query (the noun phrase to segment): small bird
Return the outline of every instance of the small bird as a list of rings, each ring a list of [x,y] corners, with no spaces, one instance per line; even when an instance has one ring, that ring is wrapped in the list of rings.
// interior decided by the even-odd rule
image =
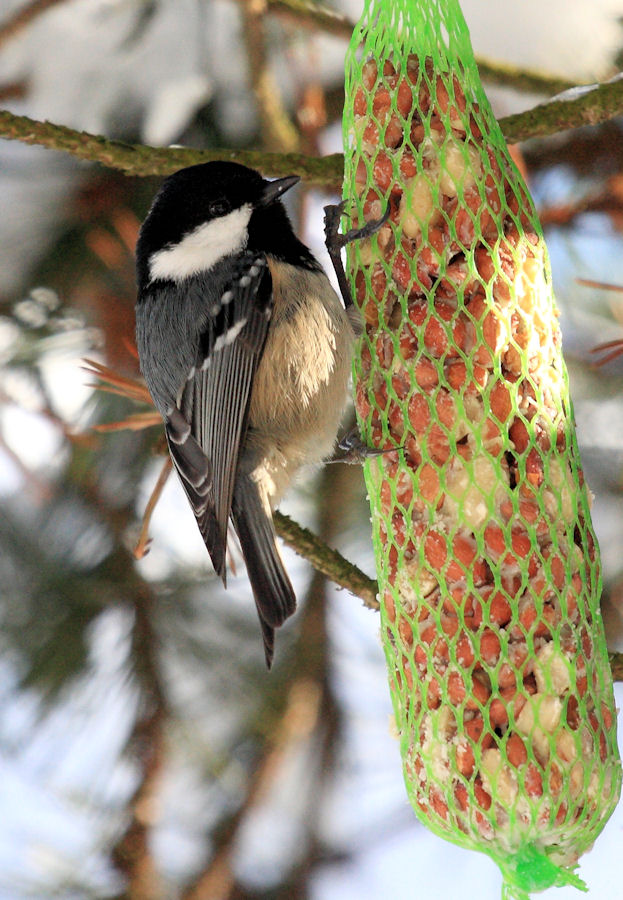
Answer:
[[[216,572],[226,585],[227,532],[230,521],[238,537],[260,620],[267,666],[272,666],[275,630],[295,611],[296,598],[276,544],[272,513],[301,465],[318,463],[331,454],[347,399],[354,336],[353,307],[346,311],[317,260],[294,232],[280,197],[300,180],[296,175],[268,181],[256,171],[233,162],[217,161],[184,168],[165,179],[140,230],[136,253],[138,290],[135,329],[141,369],[154,402],[163,417],[170,455],[192,508]]]

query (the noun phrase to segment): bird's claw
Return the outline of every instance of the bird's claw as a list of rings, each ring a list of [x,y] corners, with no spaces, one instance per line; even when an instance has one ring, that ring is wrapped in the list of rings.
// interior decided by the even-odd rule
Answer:
[[[385,212],[381,218],[369,221],[363,227],[351,229],[343,235],[339,232],[340,221],[347,204],[346,199],[339,202],[340,203],[324,206],[324,214],[325,245],[334,268],[344,303],[346,308],[354,305],[341,257],[341,251],[348,243],[371,236],[381,228],[389,218],[391,210],[389,203]]]
[[[338,447],[345,452],[345,455],[334,461],[354,465],[361,464],[367,459],[378,456],[397,448],[384,449],[371,447],[364,442],[359,433],[357,426],[351,429],[342,437],[338,443]]]
[[[347,201],[343,200],[336,204],[324,206],[325,243],[330,254],[340,250],[353,241],[368,237],[377,232],[387,221],[392,211],[389,203],[384,213],[379,219],[373,219],[360,228],[354,228],[342,235],[339,231],[340,220],[346,208]]]

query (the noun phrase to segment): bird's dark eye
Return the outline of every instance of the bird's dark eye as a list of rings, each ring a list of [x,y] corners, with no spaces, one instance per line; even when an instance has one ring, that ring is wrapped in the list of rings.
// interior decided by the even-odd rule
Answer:
[[[208,208],[209,213],[212,217],[216,217],[221,216],[229,212],[229,204],[224,198],[220,198],[209,203]]]

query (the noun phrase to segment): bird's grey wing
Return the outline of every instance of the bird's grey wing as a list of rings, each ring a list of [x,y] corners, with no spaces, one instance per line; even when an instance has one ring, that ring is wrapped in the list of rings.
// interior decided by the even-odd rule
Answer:
[[[207,324],[200,336],[196,363],[191,369],[176,406],[167,419],[166,428],[170,451],[216,571],[226,581],[227,524],[231,515],[240,542],[260,621],[267,665],[271,665],[274,646],[274,632],[296,608],[294,592],[277,547],[271,513],[246,466],[239,466],[247,426],[248,412],[254,376],[263,353],[273,306],[273,284],[265,257],[248,253],[237,261],[214,308],[208,311]],[[196,299],[190,298],[191,307],[196,307]]]
[[[175,408],[165,424],[171,455],[193,510],[216,572],[225,580],[227,529],[240,450],[245,434],[253,378],[263,351],[272,309],[272,283],[265,256],[245,253],[236,261],[214,307],[207,311],[206,325],[199,337],[196,362],[189,372]]]

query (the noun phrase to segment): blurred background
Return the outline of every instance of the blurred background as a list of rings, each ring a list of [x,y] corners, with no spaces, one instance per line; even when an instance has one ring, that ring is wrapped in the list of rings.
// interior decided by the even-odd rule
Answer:
[[[169,479],[152,518],[150,553],[135,560],[143,512],[163,465],[161,428],[101,431],[96,428],[148,410],[125,397],[99,390],[83,359],[94,360],[128,379],[138,375],[133,338],[133,242],[160,179],[131,177],[57,152],[0,140],[0,900],[62,897],[202,900],[211,898],[307,898],[326,900],[498,898],[501,878],[490,860],[441,842],[419,825],[405,798],[397,743],[390,734],[390,706],[376,614],[346,592],[337,590],[290,550],[283,552],[300,600],[298,613],[279,634],[275,668],[268,676],[243,564],[225,593],[213,574],[191,512],[176,480]],[[326,154],[340,150],[345,37],[317,26],[287,3],[214,0],[3,0],[0,21],[0,104],[16,113],[132,142]],[[604,612],[610,650],[623,650],[623,356],[596,367],[595,345],[623,337],[623,131],[620,119],[595,127],[569,131],[516,148],[546,228],[586,475],[595,496],[594,520],[602,550],[605,583]],[[613,0],[463,1],[478,57],[540,71],[571,85],[613,78],[623,59],[622,5]],[[360,469],[336,464],[303,479],[282,508],[372,575],[369,516]],[[579,871],[599,900],[620,897],[623,814],[619,809]],[[302,236],[323,259],[322,206],[336,195],[300,187],[290,210]],[[546,99],[488,79],[486,87],[499,117]],[[362,4],[336,0],[332,8],[354,21]],[[544,894],[566,900],[577,892],[564,888]]]

